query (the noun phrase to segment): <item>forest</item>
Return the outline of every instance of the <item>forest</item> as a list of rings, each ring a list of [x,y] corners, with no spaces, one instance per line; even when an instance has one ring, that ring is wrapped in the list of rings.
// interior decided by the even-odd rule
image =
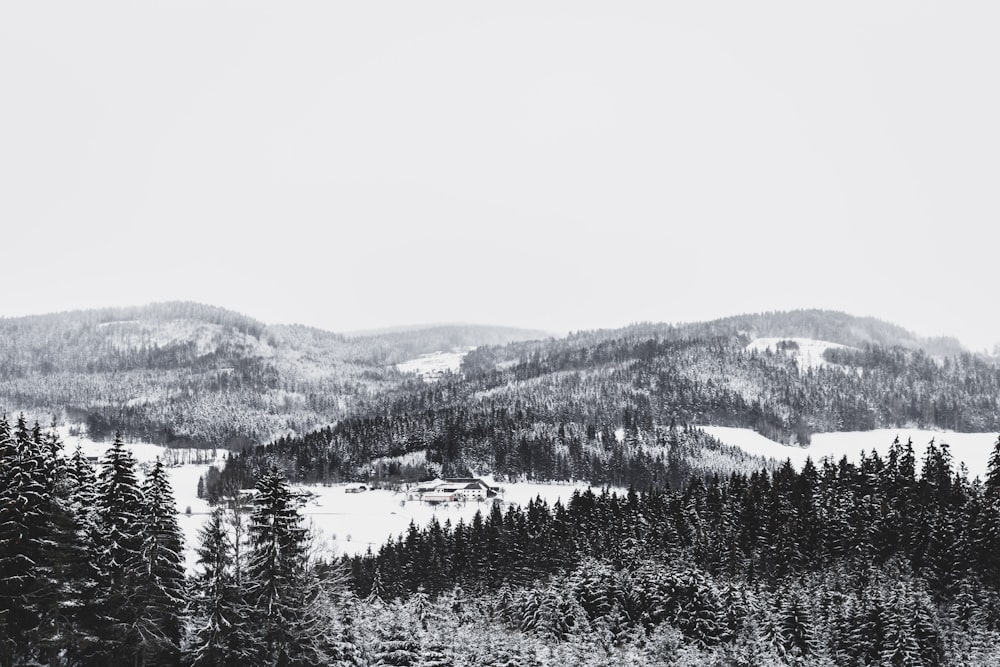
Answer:
[[[420,382],[396,370],[393,365],[427,352],[487,344],[498,344],[543,334],[511,328],[466,325],[425,327],[392,332],[346,335],[298,325],[267,325],[234,311],[190,302],[168,302],[136,307],[77,311],[16,318],[0,318],[0,405],[11,412],[24,411],[47,423],[50,418],[84,424],[93,438],[110,440],[118,430],[128,439],[182,447],[192,446],[237,448],[263,443],[288,433],[304,433],[337,420],[385,391]]]
[[[497,665],[988,665],[1000,657],[1000,437],[994,447],[984,481],[955,472],[947,444],[930,442],[921,455],[912,442],[894,442],[885,458],[810,462],[799,472],[790,466],[692,478],[676,488],[576,493],[565,505],[537,502],[479,513],[470,523],[416,525],[375,552],[349,559],[317,550],[299,512],[299,496],[276,465],[260,473],[247,504],[221,502],[200,531],[195,571],[186,575],[174,499],[161,461],[142,476],[120,438],[111,444],[96,471],[80,454],[62,455],[59,438],[22,418],[0,426],[0,665]]]
[[[883,323],[816,311],[748,316],[692,325],[642,324],[545,340],[503,340],[517,333],[443,328],[354,338],[302,327],[267,327],[242,316],[193,304],[169,304],[153,308],[3,320],[3,401],[83,418],[95,437],[118,431],[97,467],[24,416],[0,424],[0,667],[16,665],[671,665],[989,665],[1000,660],[1000,438],[993,450],[985,479],[970,479],[954,465],[946,442],[894,442],[885,457],[811,461],[800,470],[723,445],[697,425],[744,426],[781,441],[805,444],[814,432],[910,425],[968,431],[1000,431],[1000,369],[994,359],[956,349],[949,339],[921,340]],[[574,494],[565,504],[490,505],[469,522],[417,525],[369,553],[347,558],[324,550],[305,525],[298,485],[367,480],[382,485],[488,472],[503,480],[587,480],[599,490]],[[165,461],[141,471],[124,441],[136,439],[237,447],[223,468],[210,470],[198,489],[215,507],[197,540],[194,569],[188,569]],[[387,364],[441,343],[466,342],[484,336],[456,372],[426,383]],[[836,342],[810,367],[798,363],[796,335]],[[762,334],[780,341],[771,351],[748,346]],[[395,464],[392,458],[417,452],[416,464]]]
[[[241,451],[222,473],[222,482],[250,479],[276,459],[293,481],[316,482],[381,479],[387,475],[367,464],[373,459],[423,451],[428,464],[418,475],[490,473],[509,478],[579,480],[641,488],[674,484],[706,466],[701,453],[714,452],[711,466],[726,474],[742,457],[700,434],[698,446],[685,447],[672,424],[748,427],[776,441],[807,445],[813,433],[913,426],[969,432],[1000,431],[1000,366],[994,360],[967,352],[948,357],[934,357],[920,347],[865,345],[826,349],[819,367],[801,368],[788,346],[766,351],[747,350],[749,335],[712,328],[706,339],[704,325],[680,328],[651,325],[556,339],[480,347],[465,356],[461,372],[432,383],[409,384],[383,392],[336,423],[310,433],[285,436]]]

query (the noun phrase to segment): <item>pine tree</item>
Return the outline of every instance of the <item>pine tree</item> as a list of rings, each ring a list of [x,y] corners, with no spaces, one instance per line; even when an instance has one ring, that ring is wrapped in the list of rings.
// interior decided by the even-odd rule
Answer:
[[[377,641],[374,652],[375,666],[389,666],[402,667],[419,665],[421,649],[415,629],[406,620],[406,615],[403,609],[396,604],[391,611],[392,616],[390,622],[385,626],[379,628]]]
[[[355,617],[358,607],[358,600],[352,596],[348,597],[341,597],[338,605],[339,611],[338,617],[339,625],[339,634],[331,643],[329,654],[332,667],[360,667],[365,663],[359,645],[359,639],[355,626]]]
[[[103,590],[99,583],[99,575],[95,559],[92,555],[96,553],[95,537],[96,531],[96,478],[94,468],[83,454],[81,447],[78,442],[74,452],[67,464],[65,484],[67,488],[69,507],[72,514],[72,537],[68,538],[70,544],[68,581],[63,591],[63,603],[66,608],[68,630],[66,641],[67,657],[70,663],[83,662],[100,641],[98,629],[100,625],[96,602]]]
[[[37,584],[40,624],[35,640],[40,661],[49,662],[78,654],[80,646],[85,643],[84,610],[94,588],[94,577],[90,562],[90,544],[82,528],[84,517],[78,516],[74,498],[78,482],[74,477],[69,461],[61,455],[62,443],[54,429],[43,435],[37,424],[31,433],[34,468],[41,473],[39,479],[44,490],[42,512],[44,521],[40,526],[42,548],[39,555]]]
[[[421,651],[420,657],[418,663],[419,667],[454,667],[455,663],[454,658],[451,654],[444,639],[438,635],[434,635],[426,644]]]
[[[247,572],[247,599],[253,609],[254,629],[259,662],[287,665],[310,665],[322,661],[323,648],[318,633],[318,617],[313,603],[318,592],[318,587],[309,588],[314,581],[307,569],[307,529],[302,526],[295,498],[281,472],[274,465],[257,482],[249,529],[251,552]]]
[[[816,652],[817,646],[815,628],[811,613],[802,599],[799,593],[790,591],[786,595],[779,612],[779,626],[783,642],[784,652],[794,656],[809,656]]]
[[[987,499],[1000,506],[1000,437],[999,435],[996,443],[995,443],[988,460],[988,470],[984,486]]]
[[[376,565],[369,593],[366,599],[368,603],[384,602],[387,597],[385,586],[382,580],[381,569],[380,565]]]
[[[249,613],[242,600],[242,593],[235,578],[234,570],[235,550],[227,528],[223,510],[216,508],[199,531],[199,544],[196,550],[199,571],[192,583],[192,638],[189,657],[194,667],[235,667],[252,662],[252,638],[247,626]]]
[[[30,439],[22,416],[18,419],[16,431],[12,433],[6,418],[0,419],[0,664],[4,667],[28,661],[40,622],[39,609],[39,565],[42,549],[42,537],[40,529],[44,522],[43,507],[46,501],[44,487],[40,480],[40,473],[30,451]]]
[[[177,522],[175,502],[165,467],[158,457],[143,485],[142,555],[144,569],[139,591],[140,613],[137,625],[141,634],[146,658],[167,663],[176,662],[179,652],[185,591],[183,551],[183,537]]]
[[[880,664],[895,667],[908,667],[912,665],[922,665],[920,654],[920,647],[909,624],[909,614],[907,609],[900,609],[892,608],[890,616],[890,621],[883,642],[880,658]]]
[[[143,557],[143,496],[136,479],[134,459],[118,434],[103,460],[97,483],[93,537],[98,584],[93,602],[96,626],[96,636],[94,661],[114,665],[131,663],[140,655],[143,639],[138,625],[140,617],[140,592],[146,569]]]

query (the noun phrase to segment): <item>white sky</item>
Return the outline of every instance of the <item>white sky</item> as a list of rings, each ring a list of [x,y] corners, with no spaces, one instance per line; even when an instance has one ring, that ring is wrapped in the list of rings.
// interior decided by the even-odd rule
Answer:
[[[924,334],[952,333],[978,348],[1000,341],[1000,318],[995,304],[1000,186],[1000,2],[943,2],[509,2],[96,2],[0,2],[0,218],[6,282],[0,315],[188,298],[238,310],[268,322],[296,321],[336,330],[443,321],[502,323],[560,331],[649,320],[686,321],[760,310],[821,306],[889,319]]]

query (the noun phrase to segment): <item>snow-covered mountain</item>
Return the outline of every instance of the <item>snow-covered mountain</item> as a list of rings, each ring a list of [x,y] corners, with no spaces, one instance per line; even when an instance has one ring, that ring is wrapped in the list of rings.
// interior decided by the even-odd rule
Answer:
[[[330,423],[377,394],[402,387],[416,378],[396,369],[395,365],[431,352],[513,341],[541,334],[512,328],[464,325],[426,327],[400,332],[348,336],[299,325],[267,325],[239,313],[195,303],[173,302],[137,307],[80,311],[0,320],[0,406],[8,412],[25,411],[46,424],[54,414],[59,421],[85,422],[92,436],[105,439],[120,429],[132,438],[158,443],[213,445],[235,448]]]

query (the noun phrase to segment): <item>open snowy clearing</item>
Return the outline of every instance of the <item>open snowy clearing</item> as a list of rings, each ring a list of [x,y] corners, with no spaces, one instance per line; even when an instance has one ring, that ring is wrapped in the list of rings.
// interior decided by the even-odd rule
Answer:
[[[449,519],[454,525],[460,519],[470,522],[477,511],[489,512],[494,501],[455,503],[434,505],[406,498],[406,493],[375,489],[357,494],[346,494],[347,483],[328,486],[318,485],[295,486],[296,490],[310,493],[312,497],[302,509],[306,524],[313,529],[317,548],[328,555],[363,554],[370,546],[374,552],[389,539],[405,532],[411,521],[423,528],[434,515],[442,524]],[[206,501],[197,497],[197,483],[211,465],[223,467],[227,451],[217,450],[214,460],[201,463],[183,463],[184,457],[197,455],[210,456],[211,451],[170,449],[147,443],[126,443],[138,463],[140,481],[145,467],[157,458],[177,457],[181,462],[168,470],[177,505],[179,525],[185,537],[185,559],[188,572],[193,572],[196,564],[194,549],[198,541],[198,533],[212,509]],[[566,503],[574,491],[590,488],[587,484],[496,483],[489,477],[482,479],[505,490],[499,500],[504,510],[509,503],[524,505],[539,495],[551,505],[559,499]],[[71,436],[66,426],[58,429],[63,441],[65,455],[71,455],[79,442],[84,455],[102,459],[111,443],[93,441],[84,436]]]
[[[847,346],[836,343],[808,338],[788,337],[767,337],[755,339],[746,346],[745,350],[749,352],[754,351],[763,352],[768,351],[777,352],[779,342],[793,342],[798,345],[798,349],[789,349],[784,352],[786,354],[795,358],[800,370],[815,369],[825,366],[832,366],[822,358],[825,351],[832,348],[846,348]]]
[[[815,463],[826,456],[838,460],[845,456],[852,461],[856,461],[861,451],[870,453],[874,450],[884,457],[897,435],[902,443],[911,438],[918,461],[922,459],[925,448],[933,438],[936,444],[948,443],[956,469],[960,463],[965,463],[970,479],[985,477],[989,455],[998,437],[997,433],[960,433],[948,431],[907,428],[852,432],[821,433],[813,434],[809,447],[803,448],[777,443],[749,429],[713,426],[698,426],[704,431],[726,444],[737,446],[754,455],[773,458],[781,461],[788,459],[799,469],[810,456]]]
[[[496,483],[489,477],[482,477],[488,484],[502,487],[504,493],[497,499],[439,504],[435,505],[416,500],[407,500],[405,493],[386,490],[372,490],[356,494],[344,492],[347,484],[324,486],[310,485],[296,488],[316,495],[302,511],[311,526],[321,547],[328,552],[332,550],[338,556],[344,554],[352,555],[364,553],[370,546],[374,553],[388,540],[406,532],[411,521],[423,528],[435,515],[442,526],[447,519],[454,525],[462,518],[468,524],[478,510],[487,515],[494,501],[500,502],[503,511],[508,504],[526,505],[530,500],[540,496],[551,506],[559,499],[565,504],[576,490],[591,488],[585,483],[568,484],[546,483]]]
[[[432,381],[445,372],[456,372],[460,369],[462,361],[467,353],[476,348],[472,347],[465,348],[457,348],[447,352],[439,351],[421,355],[416,358],[399,363],[395,366],[399,371],[407,373],[415,373],[425,380]]]

